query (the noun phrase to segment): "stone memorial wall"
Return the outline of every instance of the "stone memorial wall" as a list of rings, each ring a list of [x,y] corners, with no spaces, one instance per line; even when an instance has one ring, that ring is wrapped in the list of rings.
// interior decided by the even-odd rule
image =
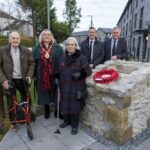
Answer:
[[[88,95],[86,101],[86,105],[83,112],[81,116],[81,122],[85,125],[89,127],[95,132],[97,132],[107,137],[113,141],[118,144],[124,144],[130,139],[143,131],[149,125],[150,111],[150,63],[135,62],[129,61],[121,61],[119,60],[115,62],[113,61],[109,61],[102,65],[97,66],[93,71],[93,73],[86,81],[87,85]],[[106,84],[96,84],[93,79],[93,76],[96,72],[108,68],[112,68],[119,72],[119,78],[117,81]]]

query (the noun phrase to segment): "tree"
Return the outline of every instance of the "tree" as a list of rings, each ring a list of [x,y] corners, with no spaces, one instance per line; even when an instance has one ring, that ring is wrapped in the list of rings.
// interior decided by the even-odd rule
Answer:
[[[51,30],[53,31],[54,36],[58,43],[59,42],[63,42],[69,35],[69,31],[68,26],[66,22],[55,22],[54,25],[53,25]]]
[[[76,28],[78,23],[80,22],[81,14],[81,8],[77,8],[77,4],[76,0],[65,0],[65,6],[64,15],[67,21],[68,26],[70,34],[71,33],[72,33],[75,28]]]
[[[36,35],[36,33],[46,28],[47,28],[47,1],[45,0],[17,0],[16,2],[22,9],[24,11],[30,14],[28,16],[29,18],[32,22],[33,27],[34,35]],[[53,6],[53,0],[50,0],[50,20],[51,24],[57,20],[56,15],[56,8],[51,7]]]

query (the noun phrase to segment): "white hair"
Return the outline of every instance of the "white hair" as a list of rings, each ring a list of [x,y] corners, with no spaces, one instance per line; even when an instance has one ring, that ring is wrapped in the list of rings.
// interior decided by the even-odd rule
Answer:
[[[15,34],[19,35],[20,38],[20,36],[19,32],[15,31],[11,32],[9,35],[9,39]]]
[[[56,42],[55,41],[54,37],[52,33],[49,29],[45,29],[40,33],[39,38],[39,43],[41,43],[43,39],[43,34],[48,31],[51,35],[52,39],[52,43]]]
[[[79,51],[80,48],[77,40],[75,39],[77,38],[72,37],[68,37],[66,41],[65,42],[65,48],[66,50],[66,46],[70,40],[73,40],[75,44],[77,50],[78,49]]]

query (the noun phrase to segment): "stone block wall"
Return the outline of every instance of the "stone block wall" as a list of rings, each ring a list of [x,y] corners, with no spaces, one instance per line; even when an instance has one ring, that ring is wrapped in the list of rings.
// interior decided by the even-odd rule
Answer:
[[[150,82],[150,63],[146,63],[126,61],[118,61],[114,62],[110,61],[103,65],[99,65],[93,72],[92,76],[87,79],[87,84],[88,96],[86,100],[86,105],[83,112],[82,111],[81,120],[85,125],[89,127],[94,131],[106,136],[113,141],[118,144],[123,144],[136,135],[142,132],[150,123]],[[93,80],[93,75],[98,71],[107,68],[112,68],[116,69],[119,73],[120,77],[117,81],[109,84],[96,84]],[[117,69],[118,65],[122,65],[121,70]],[[132,70],[129,72],[128,67]]]

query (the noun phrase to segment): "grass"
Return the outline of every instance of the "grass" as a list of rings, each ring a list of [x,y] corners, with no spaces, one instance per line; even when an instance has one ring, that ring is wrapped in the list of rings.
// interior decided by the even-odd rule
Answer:
[[[32,102],[33,103],[31,104],[36,103],[36,101],[34,97],[34,86],[33,83],[29,89],[31,97]],[[7,124],[5,124],[4,127],[3,134],[0,134],[0,142],[8,130],[9,129],[9,125]],[[4,104],[5,102],[4,106],[5,112],[7,111],[7,107],[5,97],[4,98]],[[19,100],[20,99],[20,95],[17,91],[17,99]],[[6,114],[6,120],[5,118],[6,121],[10,119],[8,119],[8,114]]]

